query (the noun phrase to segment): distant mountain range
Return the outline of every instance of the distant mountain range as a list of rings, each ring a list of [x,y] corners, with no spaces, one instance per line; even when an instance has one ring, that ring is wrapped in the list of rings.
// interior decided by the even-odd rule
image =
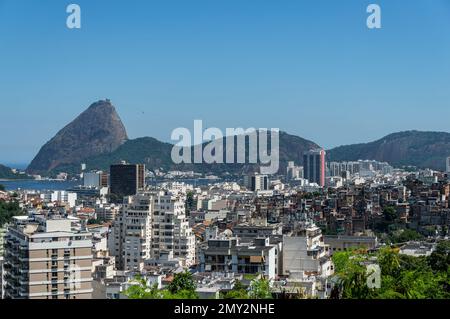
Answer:
[[[240,174],[256,169],[257,165],[241,164],[174,164],[171,158],[172,144],[159,141],[151,137],[145,137],[134,139],[128,139],[126,130],[114,107],[109,100],[96,102],[43,146],[27,169],[28,173],[33,174],[50,175],[60,172],[79,173],[81,164],[86,163],[88,170],[99,169],[107,170],[110,165],[124,160],[131,163],[145,163],[150,170],[158,169],[173,170],[193,170],[197,172],[221,175],[227,172],[231,174]],[[445,158],[450,155],[450,133],[409,131],[389,135],[379,140],[370,143],[341,146],[327,151],[327,160],[340,161],[346,161],[362,159],[372,159],[382,161],[386,161],[395,166],[413,166],[443,170],[445,166]],[[294,161],[298,166],[303,164],[302,154],[309,150],[319,148],[319,145],[311,141],[280,131],[280,173],[284,173],[288,161]]]
[[[396,167],[409,166],[415,166],[421,168],[429,168],[442,171],[445,170],[445,160],[450,154],[450,133],[442,132],[405,131],[391,134],[373,142],[336,147],[328,152],[328,159],[336,161],[349,161],[361,159],[369,159],[387,162]]]
[[[103,154],[89,159],[85,162],[89,168],[97,168],[106,169],[112,164],[124,160],[131,163],[145,163],[149,169],[157,169],[162,168],[166,170],[191,170],[202,173],[209,174],[221,175],[227,172],[231,174],[240,174],[257,170],[258,165],[251,164],[174,164],[171,157],[172,144],[162,142],[150,137],[145,137],[127,141],[113,152],[108,154]],[[302,154],[308,150],[319,148],[317,144],[299,137],[280,132],[280,168],[284,170],[287,166],[287,162],[292,160],[298,163],[302,163]],[[235,153],[234,157],[236,158],[236,150],[237,140],[235,137]],[[223,143],[225,152],[226,141],[224,137]],[[246,149],[248,150],[248,141],[246,141]],[[246,157],[246,162],[248,163],[248,151]],[[193,154],[193,148],[190,153]]]
[[[151,137],[146,137],[128,140],[125,128],[114,107],[109,100],[95,102],[89,108],[63,129],[57,135],[44,145],[27,169],[28,174],[51,175],[60,172],[79,173],[81,164],[86,163],[88,169],[100,169],[107,170],[111,164],[117,163],[123,160],[132,163],[145,163],[150,170],[158,169],[171,170],[193,170],[197,172],[222,175],[227,172],[235,174],[256,170],[258,165],[244,164],[174,164],[171,158],[172,144],[159,141]],[[280,167],[284,170],[289,160],[293,160],[298,163],[302,163],[302,155],[305,151],[319,147],[316,143],[280,131]],[[224,149],[226,144],[224,139]]]

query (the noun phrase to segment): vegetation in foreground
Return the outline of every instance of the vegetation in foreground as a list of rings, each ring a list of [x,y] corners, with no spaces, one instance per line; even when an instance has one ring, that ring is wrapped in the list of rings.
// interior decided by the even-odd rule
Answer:
[[[12,217],[17,215],[21,215],[23,214],[23,210],[20,206],[18,201],[4,201],[0,200],[0,228],[11,221]],[[0,190],[2,189],[2,185],[0,185]]]
[[[340,299],[450,299],[450,241],[443,241],[438,244],[436,251],[427,257],[415,257],[399,254],[397,249],[386,247],[374,254],[356,250],[336,253],[333,257],[336,271],[337,284],[332,294],[332,298]],[[372,275],[366,266],[372,263],[378,264],[381,270],[381,284],[379,288],[369,288],[367,281]]]
[[[331,294],[331,299],[450,299],[450,241],[442,241],[437,245],[437,249],[428,257],[415,257],[399,254],[398,249],[387,247],[382,249],[375,253],[369,253],[364,250],[356,250],[336,253],[333,257],[336,273],[333,279],[335,286]],[[136,284],[130,287],[124,294],[131,299],[198,299],[195,282],[191,273],[184,273],[176,274],[172,282],[166,289],[160,290],[156,286],[148,287],[145,279],[137,276]],[[233,290],[219,296],[223,299],[272,299],[272,293],[269,281],[262,278],[253,280],[249,287],[245,287],[241,282],[237,282]],[[368,264],[375,264],[379,265],[381,272],[379,288],[370,288],[367,281],[373,274],[366,269]]]
[[[136,284],[130,287],[125,291],[125,295],[130,299],[200,299],[196,291],[196,285],[192,275],[190,272],[183,272],[175,275],[173,280],[166,289],[159,290],[156,285],[148,287],[146,280],[140,276],[136,278]],[[242,283],[237,282],[234,289],[225,294],[221,295],[221,299],[270,299],[272,298],[269,281],[265,279],[255,279],[247,289]]]

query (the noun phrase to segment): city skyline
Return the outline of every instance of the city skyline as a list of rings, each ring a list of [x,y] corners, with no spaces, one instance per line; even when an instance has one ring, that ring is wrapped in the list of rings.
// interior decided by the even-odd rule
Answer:
[[[51,300],[105,300],[105,306],[94,304],[104,315],[135,300],[165,316],[211,318],[229,316],[288,317],[311,304],[316,317],[328,316],[327,310],[352,299],[352,311],[362,317],[373,299],[376,307],[384,300],[450,300],[450,89],[450,0],[354,0],[350,1],[322,0],[245,1],[239,0],[86,0],[64,1],[0,0],[0,303],[9,304],[11,300],[41,300],[32,304],[33,314],[65,314],[54,307],[38,308]],[[366,310],[353,311],[359,299]],[[331,307],[319,307],[317,302],[330,303]]]
[[[256,139],[260,141],[269,138],[273,143],[277,140],[277,145],[280,143],[280,133],[283,137],[283,147],[286,147],[286,142],[289,143],[287,140],[294,138],[301,144],[308,145],[312,149],[301,151],[302,156],[310,151],[320,150],[334,153],[342,152],[343,149],[357,149],[362,146],[370,147],[375,145],[382,146],[386,146],[388,141],[392,144],[396,139],[398,143],[403,143],[402,138],[408,137],[410,140],[406,143],[416,143],[410,145],[410,149],[414,151],[414,147],[422,147],[420,143],[423,143],[423,139],[431,138],[429,147],[433,148],[435,143],[439,143],[439,139],[443,138],[447,140],[450,136],[450,132],[423,131],[413,130],[398,132],[394,132],[388,135],[382,137],[374,141],[367,141],[366,143],[358,144],[357,143],[339,146],[334,148],[327,149],[311,141],[307,140],[284,131],[277,128],[271,128],[272,133],[269,133],[269,136],[262,135],[257,137],[261,132],[261,130],[265,131],[268,128],[256,128],[256,131],[252,128],[227,128],[225,132],[220,132],[220,128],[208,127],[203,127],[202,120],[194,120],[193,127],[194,128],[177,128],[172,132],[170,141],[159,141],[151,137],[147,137],[143,136],[135,138],[130,137],[126,137],[126,129],[123,125],[119,115],[116,112],[110,100],[106,99],[97,101],[73,120],[62,128],[51,140],[40,148],[39,153],[34,156],[34,160],[30,163],[8,163],[0,160],[0,165],[5,165],[8,167],[24,171],[26,168],[28,172],[35,170],[32,167],[36,166],[36,161],[44,155],[41,155],[47,151],[51,145],[55,146],[55,143],[59,143],[61,148],[66,143],[70,143],[70,136],[73,134],[82,134],[82,132],[89,131],[92,138],[96,134],[103,134],[102,132],[107,133],[107,136],[117,136],[117,134],[124,134],[122,142],[117,141],[112,143],[121,143],[125,142],[125,148],[128,149],[131,145],[145,141],[154,141],[160,145],[164,145],[165,150],[170,152],[167,148],[172,147],[171,153],[173,164],[181,164],[179,156],[185,152],[197,152],[195,145],[201,145],[204,143],[212,145],[218,140],[222,140],[220,144],[227,144],[228,139],[224,137],[233,136],[245,135],[250,131],[257,132]],[[375,155],[367,155],[360,154],[358,158],[351,158],[352,156],[348,154],[338,161],[373,160],[377,158],[383,162],[390,162],[390,160],[382,157],[381,158]],[[272,169],[278,170],[279,162],[275,165],[273,163],[280,151],[271,150],[265,155],[264,164],[271,163],[269,167]],[[438,161],[433,163],[428,163],[434,167],[427,167],[439,170],[443,170],[442,167],[444,160],[448,168],[448,160],[450,157],[445,157],[442,162]],[[84,150],[90,152],[88,145],[90,145],[91,141],[80,141],[77,143],[88,147]],[[185,150],[179,154],[180,150],[178,150],[180,143],[192,149]],[[100,107],[107,112],[100,116],[94,115]],[[201,155],[210,156],[206,148],[202,147]],[[58,155],[55,153],[52,160],[59,160],[58,157],[66,155]],[[103,131],[111,125],[115,127],[115,129],[108,131]],[[415,161],[410,158],[411,154],[405,156],[404,160]],[[296,160],[291,156],[288,160],[302,162],[301,158]],[[70,148],[65,150],[74,153],[76,148]],[[132,162],[146,161],[147,159],[137,160],[135,159],[130,161]],[[208,136],[210,130],[216,132],[212,136]],[[207,164],[203,158],[199,158],[201,164],[202,163]],[[227,159],[223,158],[222,160],[229,164],[232,164]],[[276,136],[269,137],[273,132],[277,132]],[[254,149],[255,146],[248,145],[250,150]],[[259,154],[264,154],[268,151],[261,151],[260,149]],[[92,124],[85,126],[84,124],[86,121]],[[336,161],[333,156],[328,160]],[[442,157],[444,153],[440,152],[438,156]],[[389,153],[388,156],[395,157],[395,155]],[[187,158],[188,163],[192,162],[190,158]],[[65,141],[62,144],[55,141]],[[182,132],[183,137],[178,136]],[[182,156],[182,162],[186,159]],[[394,165],[401,165],[396,162]],[[96,125],[94,121],[99,121]],[[113,122],[117,120],[117,124]],[[102,126],[98,125],[102,122]],[[423,166],[423,164],[419,164],[419,166]],[[106,147],[112,147],[112,144],[111,145]],[[86,159],[89,160],[89,155]],[[225,156],[228,158],[229,154]],[[215,158],[214,161],[219,159]],[[193,132],[189,131],[193,129]],[[217,137],[215,134],[219,134]],[[50,156],[48,154],[44,156]],[[208,159],[210,162],[212,159]],[[83,137],[85,140],[86,136]],[[189,136],[184,136],[186,134]]]
[[[83,25],[79,31],[65,28],[65,4],[54,1],[39,5],[28,1],[0,1],[0,36],[3,55],[0,65],[3,71],[0,76],[2,115],[0,125],[10,136],[0,142],[1,149],[0,164],[28,164],[42,145],[93,102],[102,98],[110,98],[121,116],[131,138],[150,136],[168,142],[175,127],[191,127],[194,119],[203,119],[207,127],[274,127],[317,143],[326,149],[341,145],[372,141],[394,132],[416,129],[423,131],[448,131],[446,119],[450,113],[446,84],[450,78],[450,65],[447,58],[450,48],[444,37],[450,28],[448,17],[450,5],[444,1],[436,1],[431,5],[413,1],[407,4],[377,1],[382,9],[382,30],[370,30],[365,26],[367,1],[355,1],[351,3],[286,1],[282,5],[273,3],[243,4],[237,1],[184,3],[175,1],[176,6],[153,2],[137,2],[136,6],[126,7],[120,2],[97,2],[77,1],[82,10]]]

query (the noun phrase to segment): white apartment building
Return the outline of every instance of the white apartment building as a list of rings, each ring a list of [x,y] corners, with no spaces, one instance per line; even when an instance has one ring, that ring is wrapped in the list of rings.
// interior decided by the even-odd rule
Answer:
[[[110,234],[108,243],[110,254],[116,257],[116,268],[123,270],[134,270],[141,271],[144,267],[144,259],[151,258],[152,234],[152,216],[154,209],[154,194],[146,192],[132,196],[126,197],[122,208],[116,218]]]
[[[3,299],[3,267],[4,259],[1,255],[0,257],[0,299]]]
[[[296,166],[294,162],[293,161],[289,161],[288,164],[286,171],[286,177],[288,181],[291,180],[295,180],[299,179],[303,177],[303,167],[301,166]]]
[[[450,157],[447,157],[446,160],[446,172],[449,173],[450,173]]]
[[[244,184],[247,189],[254,192],[260,191],[264,191],[269,189],[269,179],[268,175],[258,174],[259,173],[255,173],[248,175],[244,176]]]
[[[283,275],[288,276],[300,273],[322,277],[326,277],[331,276],[334,272],[334,268],[331,259],[329,246],[324,243],[321,231],[317,226],[310,226],[304,230],[301,236],[283,236]]]
[[[97,218],[103,221],[114,221],[119,211],[119,207],[113,204],[106,204],[100,203],[95,206],[95,211]]]
[[[97,171],[99,172],[89,172],[83,173],[83,186],[86,187],[100,188],[109,186],[108,185],[108,175],[101,171]]]
[[[173,258],[181,258],[185,266],[189,267],[195,263],[195,236],[191,228],[185,212],[185,197],[182,195],[174,195],[169,192],[159,192],[155,197],[155,210],[153,216],[153,235],[152,242],[153,258],[159,258],[162,254],[173,251]]]
[[[44,202],[45,203],[53,203],[55,202],[67,204],[72,208],[75,207],[77,198],[77,194],[72,192],[62,191],[52,191],[54,192],[49,192],[41,194],[41,198]]]
[[[169,190],[171,193],[176,194],[186,194],[186,193],[191,191],[192,193],[194,190],[194,189],[193,185],[187,184],[183,182],[167,182],[169,183],[164,183],[160,186],[162,186],[162,188]]]
[[[277,266],[278,262],[277,249],[276,245],[271,245],[269,238],[257,238],[249,243],[241,243],[238,237],[230,238],[221,237],[208,240],[206,246],[202,247],[199,254],[200,272],[229,272],[241,274],[247,274],[262,275],[271,280],[275,279],[277,274]]]
[[[168,253],[172,253],[174,258],[181,259],[184,266],[191,266],[195,261],[195,237],[185,215],[185,198],[181,196],[176,196],[168,192],[143,192],[127,198],[120,212],[116,218],[110,234],[108,243],[110,254],[116,258],[118,269],[129,271],[142,271],[145,265],[145,259],[157,259]]]
[[[6,234],[7,230],[7,225],[2,226],[4,227],[0,227],[0,257],[3,256],[4,248],[4,238]]]
[[[212,198],[214,199],[208,198],[202,198],[197,201],[197,210],[207,211],[212,210],[219,210],[226,209],[228,205],[228,201],[223,199],[217,198]]]

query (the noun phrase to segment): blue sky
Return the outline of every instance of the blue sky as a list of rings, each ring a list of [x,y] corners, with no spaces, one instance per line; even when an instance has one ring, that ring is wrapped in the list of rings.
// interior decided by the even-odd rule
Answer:
[[[0,0],[0,128],[3,134],[0,140],[0,163],[24,163],[30,161],[42,145],[93,102],[103,98],[110,98],[124,121],[130,137],[152,136],[169,142],[172,130],[177,127],[193,128],[193,119],[203,119],[206,126],[276,128],[310,139],[327,148],[345,144],[370,141],[396,131],[414,129],[423,130],[450,131],[450,2],[446,0],[399,0],[393,1],[327,0],[162,0],[158,1],[54,0],[42,1]],[[66,6],[71,3],[80,4],[82,11],[82,30],[66,29]],[[369,30],[366,26],[366,7],[372,2],[382,7],[382,30]]]

